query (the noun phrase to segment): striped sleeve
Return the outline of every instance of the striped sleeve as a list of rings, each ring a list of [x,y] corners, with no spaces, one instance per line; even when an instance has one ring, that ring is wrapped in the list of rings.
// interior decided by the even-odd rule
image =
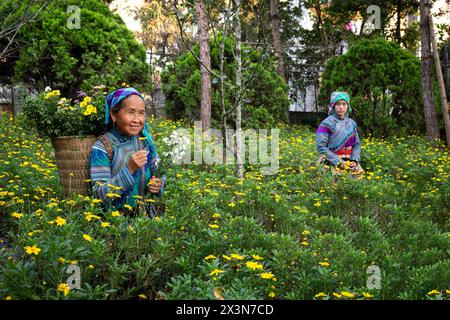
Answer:
[[[319,153],[326,156],[326,159],[335,166],[339,163],[340,159],[339,157],[328,148],[331,131],[331,128],[328,126],[323,122],[319,125],[319,127],[316,133],[316,147]]]
[[[96,141],[91,150],[90,159],[90,175],[92,182],[92,188],[93,196],[101,200],[106,205],[112,204],[115,198],[112,194],[117,194],[121,196],[128,190],[132,188],[135,183],[135,176],[132,175],[127,166],[123,168],[113,177],[111,173],[111,164],[104,146],[100,140]]]

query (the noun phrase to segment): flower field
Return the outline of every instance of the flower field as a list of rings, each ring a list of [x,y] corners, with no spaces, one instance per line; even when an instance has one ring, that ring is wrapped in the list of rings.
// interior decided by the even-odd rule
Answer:
[[[168,168],[165,192],[163,199],[151,199],[160,209],[155,220],[145,216],[129,218],[116,211],[103,212],[97,201],[85,196],[64,199],[60,196],[61,190],[50,142],[38,138],[37,134],[24,127],[20,115],[14,120],[2,115],[0,122],[0,299],[446,299],[450,298],[450,183],[450,154],[441,146],[434,147],[423,138],[416,136],[384,140],[367,137],[362,141],[362,162],[366,172],[359,180],[343,174],[335,183],[330,172],[323,173],[315,166],[318,156],[315,146],[315,133],[307,128],[280,126],[280,168],[276,175],[262,175],[256,166],[247,165],[245,180],[234,178],[235,167],[231,165],[179,165]],[[165,152],[162,140],[183,123],[151,119],[152,135],[159,153]],[[68,268],[74,265],[80,269],[80,289],[70,288]],[[380,271],[376,288],[369,284],[373,267]]]

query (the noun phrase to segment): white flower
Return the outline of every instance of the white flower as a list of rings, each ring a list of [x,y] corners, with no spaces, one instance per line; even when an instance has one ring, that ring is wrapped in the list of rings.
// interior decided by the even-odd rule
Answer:
[[[45,87],[44,91],[47,92],[48,92],[52,91],[51,87],[47,86],[48,87]]]

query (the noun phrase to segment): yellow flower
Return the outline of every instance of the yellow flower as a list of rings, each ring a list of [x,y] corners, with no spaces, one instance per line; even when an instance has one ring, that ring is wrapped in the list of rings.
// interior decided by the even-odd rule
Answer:
[[[217,224],[209,224],[208,226],[213,229],[217,229],[221,227]]]
[[[301,241],[301,245],[306,246],[310,245],[309,244],[307,241],[303,241],[302,243]]]
[[[15,212],[11,213],[11,216],[15,218],[19,219],[23,217],[23,214],[21,213],[20,213]]]
[[[132,210],[133,209],[130,205],[126,204],[125,203],[124,208],[125,208],[129,210]]]
[[[62,264],[67,262],[64,258],[60,257],[59,259],[58,257],[58,262],[62,263]]]
[[[6,295],[5,300],[12,300],[12,297],[11,296],[7,296]]]
[[[318,299],[322,298],[327,297],[327,294],[326,294],[322,292],[319,293],[314,296],[317,300]]]
[[[353,298],[354,296],[352,293],[344,291],[341,291],[341,295],[348,298]]]
[[[35,245],[31,246],[33,247],[27,246],[25,248],[27,254],[31,254],[38,255],[40,252],[42,250]]]
[[[95,268],[94,265],[90,264],[87,268],[91,270],[93,270]]]
[[[83,239],[90,242],[92,241],[92,237],[91,236],[87,234],[83,234]]]
[[[237,205],[233,202],[229,203],[228,206],[232,208],[236,206]]]
[[[66,219],[62,218],[59,216],[55,219],[55,223],[59,226],[62,226],[66,224]]]
[[[219,218],[222,216],[218,213],[214,213],[212,216],[212,218]]]
[[[60,283],[57,288],[57,291],[63,292],[64,296],[65,296],[69,293],[70,289],[70,288],[67,283]]]
[[[144,294],[139,294],[138,298],[139,297],[141,299],[147,299],[147,296]]]
[[[214,269],[210,274],[210,276],[215,276],[219,274],[225,272],[222,270],[218,269]]]
[[[333,292],[333,296],[334,296],[339,299],[341,298],[341,295],[338,293]]]
[[[246,262],[246,264],[248,268],[253,270],[260,269],[262,270],[263,269],[263,265],[259,263],[251,261]]]
[[[262,260],[263,258],[258,255],[252,255],[252,257],[256,260]]]
[[[222,257],[227,260],[229,261],[233,259],[232,258],[226,255],[223,255]]]
[[[306,236],[310,234],[310,231],[306,230],[305,229],[302,233],[303,236]]]
[[[373,298],[373,295],[370,294],[366,292],[364,292],[362,293],[365,298]]]
[[[120,212],[119,211],[115,211],[110,214],[114,217],[116,217],[120,216]]]
[[[231,254],[231,258],[233,258],[237,260],[242,260],[245,258],[241,255],[237,254]]]
[[[208,255],[208,256],[203,259],[205,260],[216,259],[217,257],[213,255]]]
[[[110,223],[108,222],[101,222],[101,227],[104,228],[111,226],[110,225]]]
[[[323,262],[319,262],[319,265],[326,267],[330,266],[331,264],[330,263],[326,261],[321,261]]]
[[[261,273],[260,276],[263,279],[272,279],[274,278],[274,274],[271,272],[263,272],[265,273]]]
[[[433,291],[428,292],[428,295],[436,295],[440,294],[440,292],[436,290],[431,290]]]
[[[273,292],[271,292],[267,295],[271,298],[274,298],[275,297],[275,293]]]

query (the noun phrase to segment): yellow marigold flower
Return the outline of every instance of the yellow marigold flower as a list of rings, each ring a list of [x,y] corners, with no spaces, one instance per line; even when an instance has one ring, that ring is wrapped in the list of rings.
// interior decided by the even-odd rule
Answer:
[[[87,234],[83,234],[83,239],[90,242],[92,241],[92,237],[91,236]]]
[[[252,257],[256,260],[262,260],[263,258],[258,255],[252,255]]]
[[[5,300],[12,300],[12,297],[11,296],[7,296],[6,295]]]
[[[322,292],[319,293],[314,296],[317,300],[318,299],[323,298],[328,296],[328,295]]]
[[[232,258],[226,255],[223,255],[222,257],[227,260],[229,261],[233,259]]]
[[[348,298],[353,298],[354,296],[355,295],[349,292],[343,291],[341,291],[341,295]]]
[[[237,254],[231,254],[231,258],[238,260],[242,260],[245,258],[241,255]]]
[[[70,288],[67,283],[60,283],[57,288],[57,291],[63,292],[64,296],[65,296],[69,293],[70,289]]]
[[[107,193],[106,196],[110,198],[116,197],[114,198],[120,198],[121,196],[119,194],[110,192],[111,193]]]
[[[434,289],[435,290],[433,290],[429,292],[428,291],[428,295],[437,295],[441,293],[441,292],[438,291]]]
[[[208,256],[203,259],[205,260],[216,259],[217,257],[213,255],[208,255]]]
[[[265,273],[261,273],[260,276],[263,279],[269,279],[269,280],[274,278],[275,277],[273,273],[271,272],[263,272]]]
[[[212,218],[219,218],[222,216],[218,213],[214,213],[212,216]]]
[[[338,293],[333,292],[333,294],[332,295],[339,299],[341,298],[341,295]]]
[[[104,228],[111,226],[110,225],[110,223],[108,222],[101,222],[101,227]]]
[[[271,292],[267,295],[271,298],[274,298],[275,297],[275,293],[273,292]]]
[[[22,218],[24,214],[15,212],[14,212],[10,214],[12,215],[11,216],[18,219]]]
[[[158,241],[162,241],[162,238],[161,237],[157,237],[156,240]]]
[[[130,205],[126,204],[125,203],[124,208],[125,208],[129,210],[132,210],[133,209]]]
[[[303,241],[302,243],[301,241],[301,245],[306,246],[310,245],[309,244],[307,241]]]
[[[26,246],[25,249],[26,253],[32,255],[30,254],[38,255],[40,252],[42,250],[35,245],[32,246]]]
[[[246,264],[246,265],[248,268],[253,270],[260,269],[262,270],[263,269],[263,265],[259,263],[251,261],[247,261]]]
[[[147,296],[144,294],[139,294],[138,298],[139,297],[141,299],[147,299]]]
[[[228,204],[228,206],[233,208],[234,207],[237,205],[233,202],[232,202]]]
[[[224,271],[219,269],[214,269],[210,274],[210,276],[215,276],[221,273],[224,273]]]
[[[450,290],[445,290],[446,294],[450,294]]]
[[[330,263],[326,261],[321,261],[323,262],[319,262],[319,265],[326,267],[330,266],[331,264]]]
[[[373,295],[370,294],[366,292],[363,292],[362,295],[366,298],[373,298]]]
[[[213,229],[217,229],[221,227],[217,224],[209,224],[208,226]]]
[[[93,270],[95,268],[94,265],[90,264],[87,268],[91,270]]]
[[[115,212],[111,212],[111,214],[113,217],[117,217],[120,216],[120,212],[118,211],[113,211]]]
[[[63,264],[67,262],[64,258],[60,257],[59,259],[58,257],[58,262]]]
[[[305,229],[302,233],[303,236],[306,236],[310,234],[310,231],[306,230]]]
[[[55,219],[55,223],[59,226],[62,226],[66,224],[66,219],[62,218],[59,216]]]

